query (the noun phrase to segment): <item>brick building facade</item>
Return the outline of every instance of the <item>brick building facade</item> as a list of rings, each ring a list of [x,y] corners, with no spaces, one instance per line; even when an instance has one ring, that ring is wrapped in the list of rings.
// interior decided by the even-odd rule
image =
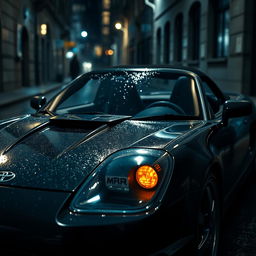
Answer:
[[[64,40],[69,36],[69,0],[50,0],[46,1],[30,0],[0,0],[0,88],[0,92],[11,91],[23,87],[43,84],[55,81],[60,81],[67,75],[65,55]],[[44,23],[46,27],[45,33],[41,31],[41,27]]]

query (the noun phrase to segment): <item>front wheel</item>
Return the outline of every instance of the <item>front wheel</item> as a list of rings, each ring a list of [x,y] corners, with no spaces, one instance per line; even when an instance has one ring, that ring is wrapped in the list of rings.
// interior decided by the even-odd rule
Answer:
[[[220,242],[220,202],[217,183],[216,179],[212,174],[207,180],[202,196],[198,216],[197,236],[196,241],[196,256],[217,256],[218,254]]]

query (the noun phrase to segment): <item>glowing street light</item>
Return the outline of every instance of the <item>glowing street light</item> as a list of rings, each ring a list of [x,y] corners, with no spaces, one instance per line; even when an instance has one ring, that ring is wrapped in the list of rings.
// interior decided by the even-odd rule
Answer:
[[[111,49],[107,49],[105,52],[105,55],[110,56],[112,56],[114,53],[115,52]]]
[[[82,31],[81,34],[82,37],[85,38],[89,35],[88,34],[87,31]]]
[[[47,33],[47,24],[41,24],[40,29],[40,31],[41,35],[45,36]]]
[[[68,51],[66,54],[66,58],[69,59],[73,58],[74,54],[72,51]]]
[[[118,30],[122,30],[122,24],[119,22],[118,22],[115,24],[115,28]]]

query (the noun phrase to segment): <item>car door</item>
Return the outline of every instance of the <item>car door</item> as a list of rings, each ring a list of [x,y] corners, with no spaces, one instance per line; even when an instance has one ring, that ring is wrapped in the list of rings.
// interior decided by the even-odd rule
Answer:
[[[226,197],[233,189],[248,166],[250,156],[249,152],[250,148],[250,139],[249,116],[231,118],[225,123],[222,122],[222,116],[223,106],[225,99],[220,97],[218,93],[214,89],[216,85],[210,80],[203,80],[202,84],[204,88],[206,96],[206,105],[207,103],[210,111],[211,122],[215,123],[211,137],[209,141],[210,143],[211,150],[217,155],[221,162],[224,172],[223,180],[224,184],[224,193]]]

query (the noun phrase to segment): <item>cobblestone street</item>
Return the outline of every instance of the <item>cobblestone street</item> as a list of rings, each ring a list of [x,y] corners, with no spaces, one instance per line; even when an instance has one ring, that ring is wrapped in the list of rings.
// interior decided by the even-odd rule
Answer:
[[[256,176],[254,173],[248,180],[242,189],[241,188],[240,194],[237,199],[232,206],[225,220],[222,240],[223,244],[223,250],[220,256],[256,256]]]

